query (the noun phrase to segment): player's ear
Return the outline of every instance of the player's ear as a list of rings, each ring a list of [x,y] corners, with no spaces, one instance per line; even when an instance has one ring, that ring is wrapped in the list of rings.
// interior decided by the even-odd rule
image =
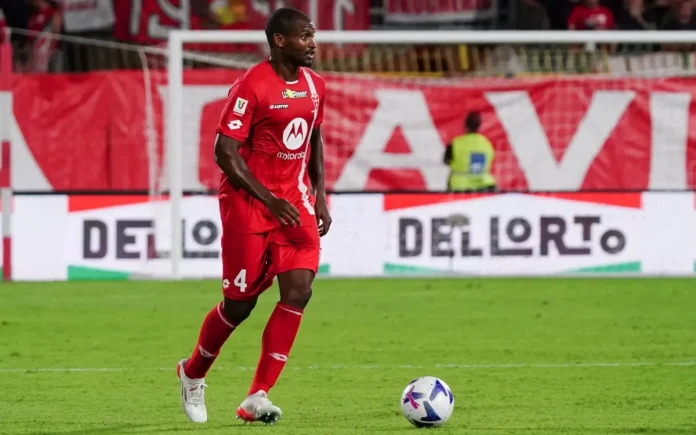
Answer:
[[[282,34],[276,33],[273,36],[275,44],[280,48],[283,48],[285,44],[285,38]]]

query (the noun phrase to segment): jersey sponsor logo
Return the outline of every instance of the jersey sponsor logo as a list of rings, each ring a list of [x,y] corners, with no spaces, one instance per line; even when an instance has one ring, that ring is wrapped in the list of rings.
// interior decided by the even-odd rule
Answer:
[[[238,97],[235,103],[234,107],[233,112],[240,115],[244,115],[247,107],[248,101],[242,98]]]
[[[302,147],[307,136],[308,124],[304,118],[295,118],[287,125],[283,133],[283,141],[285,146],[290,150],[295,150]]]
[[[282,160],[297,160],[304,159],[306,155],[305,151],[297,153],[292,153],[278,152],[276,156],[278,158]]]
[[[235,130],[241,128],[241,127],[243,124],[241,120],[233,120],[229,122],[228,127],[231,130]]]
[[[270,109],[272,110],[277,109],[286,109],[290,106],[286,104],[273,104],[275,105],[270,105]]]
[[[287,89],[282,92],[282,97],[285,99],[307,98],[308,92],[306,91],[294,91],[290,89]]]

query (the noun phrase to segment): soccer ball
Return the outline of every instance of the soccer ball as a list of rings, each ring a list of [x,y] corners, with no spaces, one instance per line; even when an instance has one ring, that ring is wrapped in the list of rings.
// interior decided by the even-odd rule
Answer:
[[[443,380],[430,376],[425,376],[414,380],[407,385],[402,394],[401,399],[401,406],[403,413],[407,420],[415,426],[420,428],[429,427],[437,427],[442,425],[447,422],[453,412],[454,402],[454,397],[450,388]]]

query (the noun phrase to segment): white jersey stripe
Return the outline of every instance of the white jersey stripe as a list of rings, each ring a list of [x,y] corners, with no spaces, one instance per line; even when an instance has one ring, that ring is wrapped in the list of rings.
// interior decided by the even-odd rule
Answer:
[[[298,188],[302,196],[302,203],[311,215],[315,215],[315,211],[309,201],[308,189],[303,180],[306,169],[306,155],[310,154],[311,148],[311,138],[319,107],[319,97],[317,93],[315,85],[310,75],[307,70],[303,68],[302,70],[309,87],[312,101],[314,105],[313,115],[313,119],[308,132],[307,143],[307,147],[305,155],[302,160],[301,170],[298,179]]]

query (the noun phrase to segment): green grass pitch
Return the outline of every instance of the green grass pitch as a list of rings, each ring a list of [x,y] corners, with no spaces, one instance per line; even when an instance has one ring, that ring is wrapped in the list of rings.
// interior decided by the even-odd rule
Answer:
[[[574,434],[696,434],[696,280],[676,279],[395,279],[355,280],[319,279],[289,362],[270,398],[284,410],[283,419],[274,426],[242,425],[233,414],[247,391],[258,356],[262,329],[277,298],[277,289],[268,290],[250,319],[232,335],[207,379],[208,425],[190,424],[181,411],[175,364],[192,351],[203,316],[220,298],[219,284],[215,281],[18,283],[0,286],[0,434],[291,434],[295,435],[418,434],[400,414],[399,399],[404,386],[416,376],[431,375],[443,378],[455,393],[455,411],[450,421],[435,433],[541,435]]]

